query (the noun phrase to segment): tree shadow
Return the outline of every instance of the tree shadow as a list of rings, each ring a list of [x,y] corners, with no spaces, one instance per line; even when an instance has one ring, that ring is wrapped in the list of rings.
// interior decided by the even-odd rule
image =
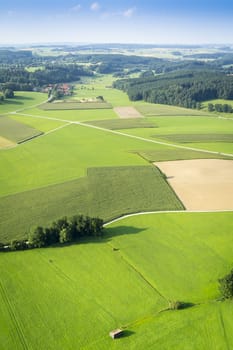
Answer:
[[[19,100],[33,100],[33,97],[27,96],[22,96],[24,95],[20,96],[17,96],[17,94],[14,98],[14,99]]]
[[[133,234],[137,234],[146,230],[148,228],[138,228],[134,226],[130,226],[120,225],[122,226],[112,227],[114,228],[108,227],[107,226],[104,230],[103,234],[103,238],[108,238],[106,239],[117,237],[115,236],[129,235]]]
[[[119,227],[109,228],[104,228],[103,233],[103,235],[99,237],[82,237],[78,239],[75,241],[63,244],[58,244],[60,243],[54,244],[43,248],[63,248],[68,247],[74,245],[82,245],[91,243],[100,244],[111,242],[112,238],[125,235],[139,234],[139,233],[144,231],[148,228],[139,228],[132,226],[117,226]],[[120,249],[116,248],[112,250],[118,251]]]
[[[189,302],[181,302],[180,308],[178,309],[182,310],[196,306],[194,305],[196,304]]]
[[[14,98],[12,99],[7,99],[4,101],[4,105],[21,105],[24,103],[20,101],[19,101]]]

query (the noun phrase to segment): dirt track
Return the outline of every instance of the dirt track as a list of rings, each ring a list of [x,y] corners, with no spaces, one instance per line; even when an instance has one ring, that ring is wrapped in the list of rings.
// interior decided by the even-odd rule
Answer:
[[[168,181],[185,206],[187,210],[233,210],[233,161],[228,160],[203,159],[199,160],[172,161],[168,162],[159,162],[154,164],[159,167],[164,174],[166,174]]]

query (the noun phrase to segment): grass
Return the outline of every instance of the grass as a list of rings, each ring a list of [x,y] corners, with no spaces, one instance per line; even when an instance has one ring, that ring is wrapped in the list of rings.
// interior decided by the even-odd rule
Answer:
[[[17,114],[12,114],[11,117],[11,119],[13,119],[21,123],[26,124],[34,128],[42,131],[43,132],[47,132],[53,130],[66,124],[65,122],[61,122],[61,121],[45,119],[41,118],[37,118],[28,116],[24,116]]]
[[[113,130],[127,129],[138,128],[156,128],[156,124],[144,118],[140,119],[138,118],[135,118],[131,119],[123,119],[103,120],[99,120],[86,122],[89,124],[108,129]]]
[[[33,138],[42,134],[42,132],[31,127],[18,121],[12,119],[8,117],[4,116],[5,117],[0,117],[0,128],[1,136],[14,142],[19,143],[27,140]]]
[[[214,154],[197,151],[194,151],[182,149],[173,149],[175,148],[171,149],[149,150],[137,151],[137,152],[140,156],[150,162],[163,161],[181,160],[196,159],[231,159],[232,161],[232,157],[228,157],[220,154]]]
[[[220,303],[216,301],[219,296],[217,280],[232,269],[233,212],[223,213],[176,213],[135,216],[113,223],[105,229],[104,238],[61,248],[52,248],[5,254],[0,254],[0,321],[1,325],[0,346],[3,350],[22,349],[104,349],[157,349],[164,350],[176,348],[205,350],[233,348],[232,303],[228,302]],[[150,161],[202,158],[227,158],[222,156],[167,147],[79,125],[70,125],[45,136],[0,153],[0,184],[1,240],[26,237],[26,231],[38,224],[45,225],[64,215],[70,216],[80,212],[90,215],[98,215],[106,220],[131,212],[152,210],[181,209],[182,206],[158,170],[146,164]],[[14,119],[45,132],[58,128],[66,123],[61,120],[78,121],[88,121],[94,125],[111,129],[127,128],[125,133],[153,140],[153,135],[172,138],[179,134],[182,140],[189,134],[198,135],[199,141],[189,139],[188,146],[211,149],[217,152],[233,149],[232,143],[225,142],[233,132],[231,120],[203,116],[205,111],[195,111],[169,106],[153,105],[140,102],[131,102],[123,92],[109,88],[114,78],[108,76],[88,79],[77,85],[75,99],[102,96],[114,106],[134,106],[149,118],[126,121],[117,119],[114,110],[65,110],[47,111],[29,107],[45,101],[45,95],[33,93],[20,93],[14,101],[0,106],[0,114],[25,108],[21,113],[30,115],[11,115]],[[167,308],[169,300],[178,300],[196,305],[181,311],[158,312]],[[113,342],[108,335],[109,331],[120,326],[126,327],[125,337]],[[220,142],[208,142],[215,135],[225,135]],[[55,120],[37,118],[42,115]]]
[[[100,217],[107,221],[125,214],[133,213],[142,211],[167,210],[178,210],[184,208],[166,181],[161,173],[156,167],[148,166],[138,166],[136,167],[124,167],[94,168],[88,169],[88,177],[77,180],[32,191],[21,193],[3,198],[0,203],[1,220],[0,227],[0,241],[8,242],[13,239],[18,239],[27,238],[27,233],[34,227],[38,225],[44,226],[49,225],[54,221],[65,215],[69,217],[78,213],[87,215]],[[17,212],[17,216],[12,216],[11,212]]]
[[[77,84],[76,86],[74,98],[75,96],[79,99],[86,98],[95,98],[98,96],[103,96],[104,100],[108,101],[108,103],[111,103],[113,107],[118,106],[126,106],[133,105],[133,102],[129,100],[127,94],[119,90],[111,88],[114,79],[110,74],[105,76],[100,76],[88,78],[84,79],[82,84]]]
[[[158,136],[161,137],[164,135],[173,138],[172,135],[203,134],[209,135],[210,134],[224,134],[233,135],[233,125],[232,120],[228,119],[223,119],[206,117],[202,117],[155,117],[150,119],[157,124],[157,128],[151,129],[130,129],[125,131],[129,134],[146,138],[153,139]],[[206,142],[192,143],[187,143],[185,146],[196,148],[204,149],[217,152],[226,153],[233,153],[233,143],[217,142],[208,142],[209,136]],[[231,137],[230,135],[225,137]]]
[[[50,349],[78,349],[85,348],[88,344],[108,338],[108,332],[122,323],[127,323],[135,317],[141,317],[145,312],[158,311],[166,306],[162,298],[148,285],[141,283],[142,278],[138,275],[123,261],[119,255],[114,253],[108,244],[89,243],[63,249],[50,249],[42,251],[35,250],[21,254],[0,255],[1,266],[8,265],[8,273],[3,273],[1,277],[4,282],[1,289],[1,328],[0,343],[2,348],[7,349],[29,348]],[[16,274],[15,266],[20,266],[21,274]],[[15,293],[10,293],[11,289],[16,287]],[[127,308],[127,312],[122,315],[122,311]],[[16,276],[11,278],[12,272]],[[129,286],[133,286],[133,290]]]
[[[203,110],[208,111],[208,104],[211,103],[214,105],[217,104],[227,104],[232,106],[233,108],[233,100],[217,99],[213,100],[209,100],[202,103],[203,109]],[[231,113],[225,113],[214,111],[213,112],[209,112],[207,113],[214,115],[212,116],[217,116],[227,118],[233,118],[233,114]]]
[[[175,214],[164,214],[146,215],[124,219],[109,226],[105,231],[104,239],[93,241],[85,241],[77,245],[60,248],[52,248],[5,254],[0,254],[1,275],[0,312],[1,324],[0,343],[2,348],[8,350],[21,348],[72,349],[76,348],[89,350],[100,349],[106,350],[117,349],[169,349],[181,347],[188,350],[197,349],[204,350],[225,349],[227,343],[229,349],[233,347],[232,302],[215,302],[219,296],[217,279],[226,274],[232,266],[233,220],[233,213],[207,213],[199,214],[177,213]],[[158,312],[168,307],[167,299],[177,299],[188,302],[192,302],[197,305],[180,311]],[[108,335],[109,331],[121,326],[126,327],[125,337],[114,341]]]
[[[143,151],[148,149],[148,143],[142,140],[134,139],[104,131],[78,125],[71,125],[40,138],[34,139],[33,142],[23,144],[19,147],[0,153],[0,165],[2,170],[0,174],[0,196],[16,193],[67,181],[85,176],[87,169],[91,167],[120,166],[128,166],[145,165],[146,161],[134,153],[137,150]],[[158,150],[165,147],[156,145],[150,145],[150,149]]]
[[[212,299],[218,298],[219,294],[217,286],[217,281],[233,264],[231,248],[227,246],[233,242],[233,212],[227,213],[207,213],[195,214],[187,213],[146,215],[125,219],[112,224],[111,228],[119,232],[119,226],[135,226],[144,230],[144,234],[129,238],[126,246],[116,235],[113,244],[126,253],[129,260],[133,260],[135,266],[140,266],[143,275],[148,276],[152,282],[156,283],[161,294],[165,296],[168,300],[178,300],[196,303],[202,302]]]
[[[163,136],[161,135],[184,134],[233,134],[233,124],[231,120],[226,120],[217,118],[203,117],[166,117],[153,117],[149,118],[148,117],[149,121],[156,123],[157,127],[153,133],[149,129],[135,130],[133,134],[138,135],[145,137],[149,137],[158,135]]]
[[[183,143],[206,142],[204,143],[211,142],[233,142],[233,134],[174,134],[170,135],[155,135],[155,138],[159,138],[173,142],[178,143]]]
[[[2,103],[0,103],[0,115],[3,114],[7,113],[20,109],[28,108],[28,107],[39,104],[43,102],[47,99],[46,95],[42,93],[30,92],[26,92],[19,91],[15,92],[15,97],[11,99],[7,99]]]
[[[62,119],[68,120],[71,121],[87,121],[109,119],[116,119],[117,117],[113,109],[108,109],[86,110],[65,110],[61,111],[57,110],[58,111],[51,110],[43,111],[39,109],[33,108],[34,109],[27,110],[26,113],[31,115],[34,116],[43,116],[51,118]]]
[[[185,108],[181,107],[172,106],[168,105],[144,103],[145,104],[138,103],[136,106],[139,112],[145,116],[149,117],[158,116],[194,116],[207,115],[206,111],[204,112],[200,110],[190,109]]]
[[[95,102],[97,103],[92,102],[88,103],[88,102],[81,103],[75,102],[58,102],[56,103],[45,103],[40,106],[41,109],[44,110],[87,110],[92,109],[90,110],[101,109],[111,109],[112,107],[113,106],[109,103],[105,102]]]

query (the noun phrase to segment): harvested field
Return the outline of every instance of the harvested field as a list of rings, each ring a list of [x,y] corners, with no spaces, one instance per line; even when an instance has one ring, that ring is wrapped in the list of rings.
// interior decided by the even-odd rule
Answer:
[[[0,136],[0,149],[8,148],[10,147],[14,147],[16,144],[10,140]]]
[[[227,160],[204,159],[202,160],[195,160],[177,161],[153,163],[165,173],[170,184],[187,209],[190,210],[233,210],[233,161]]]
[[[141,113],[134,108],[135,107],[115,107],[114,110],[119,117],[119,118],[123,119],[134,118],[140,118],[144,117],[140,114]]]

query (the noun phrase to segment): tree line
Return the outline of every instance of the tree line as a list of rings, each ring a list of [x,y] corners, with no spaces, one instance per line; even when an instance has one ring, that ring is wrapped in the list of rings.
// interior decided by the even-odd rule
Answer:
[[[76,64],[63,64],[65,65],[59,64],[48,64],[44,66],[44,67],[33,72],[28,71],[25,67],[17,66],[14,65],[0,68],[0,90],[4,90],[9,89],[15,91],[27,91],[40,90],[44,86],[51,84],[63,83],[67,83],[75,81],[79,81],[81,76],[91,76],[93,75],[92,71],[91,71],[86,68]]]
[[[126,92],[132,101],[142,100],[153,103],[173,105],[189,108],[200,108],[202,101],[214,99],[233,99],[233,77],[217,71],[204,71],[200,70],[194,71],[182,71],[184,70],[160,75],[152,75],[131,79],[123,79],[115,81],[113,86]]]
[[[80,215],[76,215],[70,218],[64,217],[52,223],[52,225],[47,227],[38,226],[28,235],[28,239],[24,240],[13,240],[7,245],[3,243],[0,243],[0,251],[11,251],[47,247],[56,244],[62,244],[74,242],[86,237],[98,237],[102,236],[103,228],[103,220],[99,218],[92,217]]]
[[[233,113],[233,110],[232,105],[228,104],[218,104],[220,103],[216,104],[210,103],[208,105],[208,111],[211,112],[216,111],[222,113]]]

